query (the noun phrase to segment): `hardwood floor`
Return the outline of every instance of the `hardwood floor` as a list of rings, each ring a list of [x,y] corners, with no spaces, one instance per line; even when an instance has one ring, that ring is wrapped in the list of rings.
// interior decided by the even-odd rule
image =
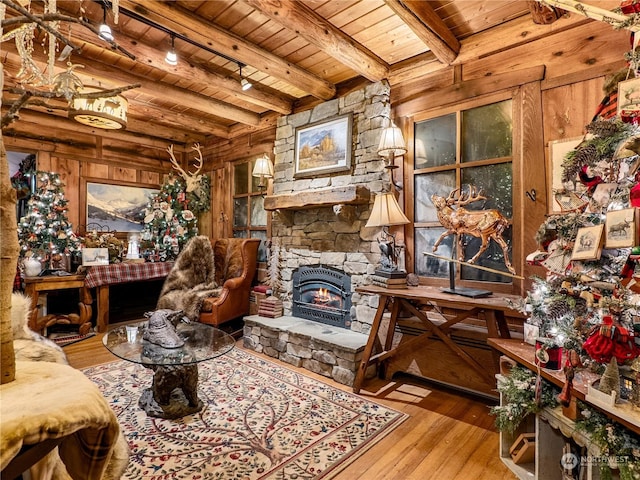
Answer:
[[[453,393],[407,378],[396,381],[373,379],[367,381],[359,394],[411,415],[407,420],[342,471],[336,478],[342,480],[460,480],[479,479],[486,480],[515,479],[513,475],[498,458],[498,434],[494,427],[494,417],[489,414],[490,405],[484,401]],[[97,336],[65,347],[65,352],[72,366],[80,369],[117,360],[102,344],[102,333]],[[336,383],[325,377],[300,369],[304,374],[321,380],[343,390],[352,391],[349,387]],[[240,340],[236,348],[243,348]]]

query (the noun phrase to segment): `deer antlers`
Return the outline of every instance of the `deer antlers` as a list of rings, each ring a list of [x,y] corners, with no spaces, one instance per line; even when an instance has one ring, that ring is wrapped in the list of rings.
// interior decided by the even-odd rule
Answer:
[[[173,150],[173,144],[166,149],[170,155],[173,168],[177,170],[180,175],[186,182],[186,192],[196,192],[200,185],[203,176],[199,173],[203,165],[203,157],[200,145],[201,144],[197,143],[191,147],[199,154],[194,158],[196,161],[196,168],[195,172],[186,172],[175,158]]]
[[[458,188],[450,192],[449,196],[445,200],[447,205],[451,206],[455,204],[459,207],[465,205],[481,200],[487,200],[483,193],[482,189],[478,190],[476,186],[469,186],[469,189],[466,191],[462,191],[462,189]]]

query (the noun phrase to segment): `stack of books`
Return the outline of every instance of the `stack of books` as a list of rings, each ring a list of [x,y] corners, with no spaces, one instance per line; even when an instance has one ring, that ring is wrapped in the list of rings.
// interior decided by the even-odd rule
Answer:
[[[388,278],[383,276],[377,275],[371,275],[370,278],[373,285],[379,286],[387,288],[400,289],[406,289],[407,287],[406,278]]]
[[[281,300],[273,296],[271,296],[266,298],[259,303],[258,315],[263,317],[272,318],[277,318],[283,316],[283,304]]]
[[[257,285],[252,288],[250,292],[249,303],[250,301],[250,315],[254,315],[258,314],[259,307],[261,302],[265,299],[271,294],[271,287],[264,285]]]

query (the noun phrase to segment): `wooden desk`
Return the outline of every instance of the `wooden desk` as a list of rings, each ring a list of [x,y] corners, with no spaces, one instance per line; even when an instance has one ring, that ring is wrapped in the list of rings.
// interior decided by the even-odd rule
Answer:
[[[521,297],[502,294],[484,298],[476,299],[445,293],[434,287],[421,286],[404,289],[393,289],[375,286],[364,286],[356,289],[358,293],[379,295],[379,303],[358,372],[354,381],[353,390],[356,394],[360,391],[367,368],[372,364],[380,364],[401,352],[411,348],[424,349],[430,339],[437,337],[453,352],[477,373],[488,384],[495,386],[494,374],[481,365],[450,338],[451,327],[473,315],[483,312],[489,337],[511,338],[505,315],[523,317],[520,313],[512,309],[507,303],[507,299],[516,300]],[[427,331],[393,348],[393,338],[399,315],[402,310],[418,318]],[[461,312],[441,324],[431,320],[416,307],[427,305],[431,307],[451,307]],[[372,355],[379,333],[385,311],[391,312],[384,345],[380,353]],[[499,363],[499,354],[495,351],[494,362],[497,370]]]
[[[534,358],[535,352],[535,347],[515,339],[488,339],[489,345],[518,363],[535,372],[540,371],[542,377],[561,388],[565,385],[565,376],[562,370],[557,371],[541,368],[539,370]],[[617,414],[615,410],[611,411],[603,409],[598,406],[586,401],[587,387],[600,378],[600,376],[587,370],[578,369],[575,373],[571,395],[580,400],[591,405],[609,417],[628,428],[637,434],[640,434],[640,427]],[[633,414],[636,417],[640,417],[630,406],[627,409],[625,405],[620,405],[615,408],[625,409],[625,413]]]
[[[79,334],[87,334],[91,328],[92,306],[92,297],[89,289],[85,287],[85,275],[77,275],[24,277],[25,287],[25,294],[31,297],[31,316],[29,320],[29,327],[34,331],[42,333],[44,328],[58,323],[69,324],[79,324]],[[38,317],[37,305],[40,292],[60,290],[66,289],[79,289],[80,293],[79,311],[79,315],[49,315],[42,317]]]

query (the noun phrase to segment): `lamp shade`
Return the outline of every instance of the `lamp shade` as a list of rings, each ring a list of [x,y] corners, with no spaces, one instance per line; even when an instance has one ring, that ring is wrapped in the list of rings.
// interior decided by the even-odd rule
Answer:
[[[402,211],[393,193],[391,192],[378,194],[375,198],[374,203],[370,217],[365,227],[377,227],[397,225],[402,225],[411,223]]]
[[[383,130],[378,150],[378,154],[382,156],[398,155],[402,155],[408,151],[400,128],[393,124]]]
[[[256,177],[260,177],[271,178],[274,176],[274,167],[269,157],[265,154],[257,159],[252,172],[252,176]]]
[[[82,124],[103,129],[118,129],[126,127],[128,102],[123,96],[117,95],[116,96],[93,98],[74,98],[68,114],[69,117]],[[90,93],[99,92],[100,89],[89,87],[82,89],[82,93]]]

